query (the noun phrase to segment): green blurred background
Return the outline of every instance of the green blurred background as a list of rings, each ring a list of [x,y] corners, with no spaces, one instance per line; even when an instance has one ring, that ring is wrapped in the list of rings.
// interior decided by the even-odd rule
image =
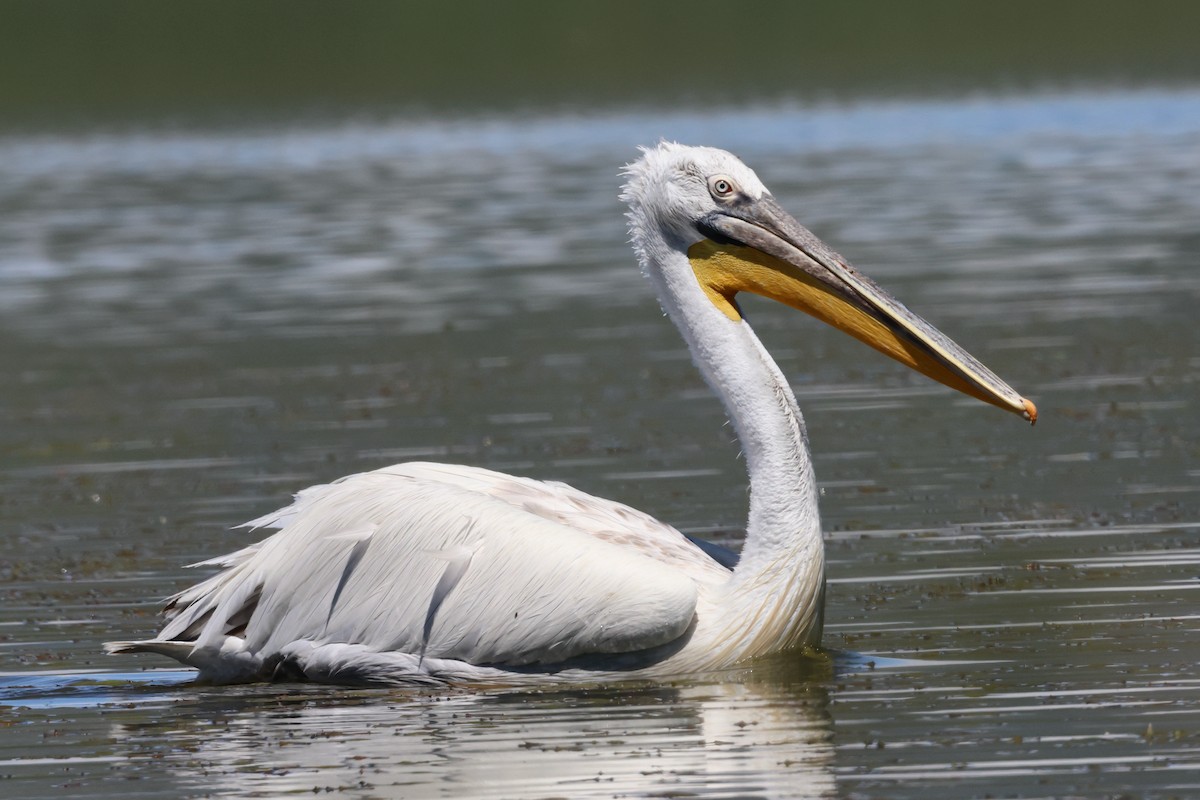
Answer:
[[[977,88],[1000,91],[1090,86],[1190,83],[1200,77],[1200,3],[1185,0],[1016,2],[712,2],[485,2],[470,0],[449,3],[281,1],[215,2],[140,0],[9,0],[0,4],[0,130],[30,130],[138,124],[217,124],[350,115],[439,114],[513,109],[743,102],[961,92]]]

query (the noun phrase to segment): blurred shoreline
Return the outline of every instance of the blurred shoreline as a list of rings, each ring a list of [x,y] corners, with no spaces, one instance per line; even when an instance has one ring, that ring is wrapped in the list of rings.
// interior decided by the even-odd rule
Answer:
[[[623,1],[553,5],[523,1],[493,4],[470,0],[449,7],[416,3],[208,2],[13,0],[0,7],[0,132],[49,132],[93,129],[231,127],[286,124],[310,125],[327,120],[454,117],[466,114],[593,113],[619,109],[652,112],[794,102],[805,104],[905,98],[961,98],[977,92],[999,95],[1185,87],[1200,82],[1200,61],[1193,32],[1200,29],[1200,4],[1170,0],[1142,2],[931,2],[888,4],[859,0],[808,3],[764,2],[736,6],[705,0],[643,4]]]

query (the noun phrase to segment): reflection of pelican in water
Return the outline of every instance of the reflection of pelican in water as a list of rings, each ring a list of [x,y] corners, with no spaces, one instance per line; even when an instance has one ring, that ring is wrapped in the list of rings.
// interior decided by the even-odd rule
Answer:
[[[112,652],[157,651],[200,669],[202,678],[224,683],[280,676],[329,681],[481,680],[550,673],[569,679],[613,673],[660,676],[725,667],[748,658],[819,643],[822,626],[824,559],[816,490],[802,417],[784,377],[743,318],[734,296],[743,291],[763,295],[809,313],[948,386],[1033,420],[1036,409],[964,350],[870,282],[782,210],[752,171],[725,151],[662,143],[629,167],[624,191],[634,248],[665,309],[684,335],[696,363],[727,409],[747,458],[751,493],[746,537],[740,560],[633,509],[568,488],[468,467],[414,463],[393,466],[304,490],[291,506],[250,523],[280,532],[240,551],[205,562],[225,570],[171,598],[166,611],[171,620],[154,640],[110,643]]]
[[[169,715],[114,707],[106,745],[116,754],[112,778],[138,777],[162,796],[193,796],[199,787],[214,795],[292,796],[332,786],[374,796],[502,798],[564,796],[574,798],[673,796],[810,798],[837,797],[829,701],[825,685],[833,677],[827,661],[801,658],[782,665],[770,658],[750,672],[722,673],[720,681],[664,684],[625,683],[615,687],[541,689],[411,695],[279,693],[265,686],[235,695],[175,691]],[[213,736],[213,719],[219,720],[221,735]]]

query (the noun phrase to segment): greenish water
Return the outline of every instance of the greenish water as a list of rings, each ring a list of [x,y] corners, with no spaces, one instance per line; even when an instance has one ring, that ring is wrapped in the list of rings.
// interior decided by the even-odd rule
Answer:
[[[0,140],[0,644],[0,793],[7,797],[276,796],[334,789],[356,797],[732,797],[1193,796],[1200,785],[1200,680],[1196,679],[1200,548],[1200,335],[1193,319],[1200,294],[1200,92],[1183,89],[1013,94],[846,104],[790,101],[716,107],[332,119],[248,128],[14,133]],[[532,690],[370,691],[291,685],[201,689],[153,658],[101,657],[100,643],[152,633],[159,599],[198,577],[181,566],[246,543],[231,526],[281,505],[298,488],[405,459],[443,459],[569,482],[736,548],[745,511],[744,473],[730,431],[633,265],[616,196],[619,166],[661,136],[728,147],[744,157],[800,220],[1039,403],[1037,428],[927,383],[838,333],[769,303],[746,303],[754,325],[795,387],[812,432],[830,562],[825,658],[780,658],[731,673],[654,685]]]

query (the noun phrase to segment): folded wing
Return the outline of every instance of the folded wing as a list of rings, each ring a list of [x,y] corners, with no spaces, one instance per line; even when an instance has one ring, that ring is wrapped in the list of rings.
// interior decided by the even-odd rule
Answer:
[[[227,569],[174,597],[167,609],[172,618],[157,640],[194,641],[195,650],[229,648],[228,637],[244,638],[243,650],[265,659],[297,642],[356,644],[378,652],[398,652],[481,665],[514,666],[557,663],[581,655],[634,652],[666,644],[685,634],[694,620],[700,583],[720,580],[729,574],[674,530],[636,512],[624,523],[625,507],[599,500],[593,509],[580,509],[588,496],[560,484],[543,484],[480,470],[442,465],[408,464],[354,476],[300,493],[293,505],[250,524],[281,528],[274,536],[214,562]],[[581,524],[571,525],[573,507]]]

